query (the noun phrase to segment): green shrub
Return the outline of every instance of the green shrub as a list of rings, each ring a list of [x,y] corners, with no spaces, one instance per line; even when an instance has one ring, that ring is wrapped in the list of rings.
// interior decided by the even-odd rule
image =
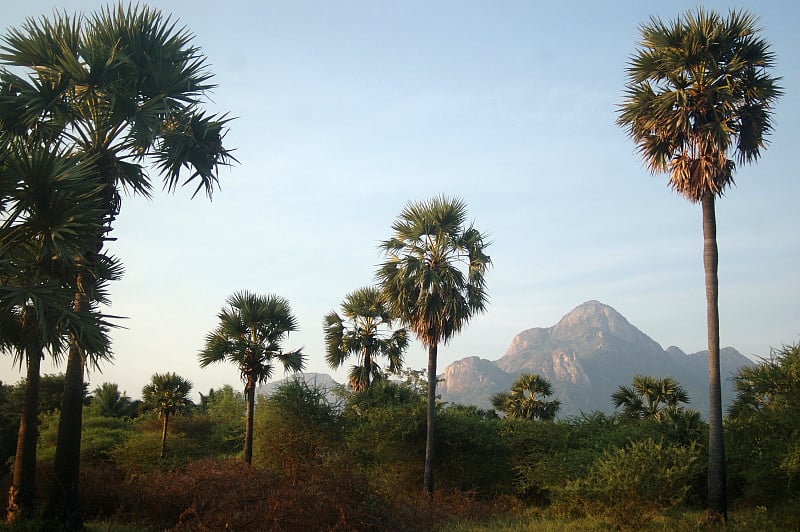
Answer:
[[[797,443],[800,438],[800,343],[774,351],[770,358],[763,360],[756,365],[741,368],[733,378],[737,394],[726,423],[726,445],[731,492],[753,504],[772,504],[776,501],[797,498],[800,494],[800,483],[797,478],[800,473],[800,448]]]
[[[311,386],[300,380],[293,380],[282,385],[268,398],[259,397],[254,420],[254,447],[253,463],[258,466],[287,474],[295,479],[307,468],[318,468],[321,462],[330,458],[340,446],[336,442],[340,439],[339,415],[335,406],[328,401],[325,389]]]
[[[510,460],[510,450],[506,441],[501,437],[503,422],[493,412],[488,413],[473,407],[457,406],[444,408],[436,417],[435,441],[435,478],[441,480],[438,484],[466,491],[473,491],[482,496],[491,496],[502,493],[508,494],[513,492],[513,471]]]
[[[605,451],[600,459],[595,462],[587,476],[567,482],[563,487],[556,490],[557,507],[570,511],[576,511],[591,515],[603,515],[615,525],[625,528],[640,528],[663,512],[684,502],[695,478],[702,471],[698,464],[699,453],[696,447],[671,445],[649,439],[642,441],[634,441],[622,448]]]
[[[162,422],[154,415],[138,417],[133,423],[134,430],[125,442],[109,453],[111,460],[115,462],[119,468],[129,474],[139,474],[152,471],[166,471],[202,458],[224,456],[222,449],[228,450],[220,439],[214,423],[206,416],[171,416],[166,445],[166,455],[163,459],[159,457],[161,444]]]

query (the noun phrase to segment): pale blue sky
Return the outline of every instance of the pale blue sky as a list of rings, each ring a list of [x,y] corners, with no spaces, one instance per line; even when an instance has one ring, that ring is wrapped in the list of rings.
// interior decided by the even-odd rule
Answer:
[[[242,164],[220,172],[221,187],[210,204],[205,198],[189,199],[192,190],[156,194],[152,201],[126,197],[114,235],[119,239],[112,249],[126,264],[126,278],[112,286],[112,313],[129,317],[114,335],[115,362],[90,375],[90,389],[109,380],[136,397],[154,372],[174,371],[194,381],[196,392],[239,382],[237,369],[228,365],[199,369],[196,356],[226,297],[240,288],[288,297],[301,327],[285,347],[305,347],[309,371],[328,372],[343,381],[347,369],[332,373],[324,361],[321,319],[351,291],[370,282],[380,258],[377,247],[406,202],[443,194],[464,198],[475,226],[491,235],[490,307],[438,354],[440,371],[456,359],[474,355],[494,360],[502,356],[514,335],[530,327],[551,326],[578,304],[594,298],[612,306],[662,346],[677,345],[688,353],[704,349],[706,340],[700,209],[668,190],[665,177],[647,174],[625,134],[613,122],[623,91],[625,66],[638,38],[637,26],[654,14],[669,19],[699,4],[684,1],[644,2],[311,1],[247,1],[165,0],[148,3],[174,15],[195,34],[217,77],[210,109],[237,117],[226,140]],[[765,38],[772,43],[785,92],[775,111],[775,131],[760,163],[737,170],[736,184],[718,204],[721,341],[749,355],[766,356],[771,348],[800,340],[800,253],[798,243],[800,183],[794,154],[800,138],[798,3],[792,1],[740,3],[706,2],[706,8],[748,7],[760,16]],[[17,26],[27,17],[51,13],[54,5],[69,12],[94,10],[100,2],[77,0],[32,0],[4,4],[2,27]],[[0,380],[15,383],[21,375],[6,356],[0,363]],[[416,341],[406,357],[411,366],[422,369],[427,358]]]

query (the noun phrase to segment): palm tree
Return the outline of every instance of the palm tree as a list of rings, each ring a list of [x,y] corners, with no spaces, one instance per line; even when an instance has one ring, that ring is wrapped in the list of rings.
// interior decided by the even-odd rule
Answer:
[[[96,208],[92,207],[95,186],[86,179],[88,166],[62,152],[53,151],[44,145],[36,147],[5,137],[0,143],[0,173],[3,177],[0,193],[0,350],[13,352],[19,365],[28,367],[7,515],[10,521],[33,514],[35,507],[36,479],[36,450],[40,387],[40,364],[46,350],[57,362],[65,350],[67,336],[72,333],[83,337],[89,355],[99,358],[109,357],[108,323],[93,307],[79,314],[71,308],[76,268],[75,257],[86,243],[102,232],[102,226],[96,222]]]
[[[552,395],[552,384],[546,379],[537,374],[530,374],[524,373],[516,379],[509,392],[503,392],[495,395],[492,399],[493,408],[502,412],[509,418],[549,421],[554,419],[561,405],[559,400],[548,401],[546,398]]]
[[[101,218],[106,231],[82,251],[74,304],[77,312],[85,311],[95,296],[89,282],[96,274],[91,265],[102,249],[121,206],[121,189],[149,197],[151,186],[150,171],[163,177],[165,187],[172,192],[179,183],[197,182],[196,194],[203,189],[210,198],[217,181],[217,169],[236,160],[222,144],[228,119],[206,114],[200,106],[204,93],[213,87],[203,54],[192,43],[192,34],[155,9],[138,5],[105,8],[89,16],[56,14],[52,18],[28,19],[21,28],[9,30],[0,43],[0,61],[13,69],[0,71],[0,121],[6,130],[34,144],[46,141],[60,144],[86,160],[93,161],[93,178],[102,207]],[[49,512],[68,528],[81,527],[78,491],[81,423],[80,391],[83,383],[85,348],[74,335],[67,361],[65,390],[59,426]],[[18,69],[27,69],[27,76],[16,75]]]
[[[276,361],[280,362],[286,371],[298,372],[304,368],[304,357],[301,349],[285,352],[281,348],[289,333],[297,330],[297,322],[286,299],[275,295],[259,295],[244,290],[227,297],[227,308],[223,308],[218,315],[219,323],[216,329],[207,335],[204,349],[199,354],[200,366],[204,367],[217,362],[231,362],[239,367],[241,378],[245,384],[246,416],[244,458],[249,465],[252,461],[253,420],[256,386],[264,383],[272,377]]]
[[[682,410],[681,403],[688,404],[690,400],[687,392],[672,376],[658,378],[648,375],[636,374],[633,379],[631,387],[623,385],[618,387],[617,391],[611,397],[616,408],[622,407],[625,416],[636,418],[662,419],[667,413]]]
[[[93,391],[93,395],[91,403],[91,408],[94,414],[104,417],[134,417],[138,408],[138,404],[130,399],[124,392],[120,392],[118,385],[115,383],[110,383],[106,382],[99,386]]]
[[[188,413],[194,404],[189,398],[193,383],[174,373],[169,372],[162,374],[155,373],[151,378],[151,383],[144,386],[142,390],[142,400],[143,410],[156,410],[163,421],[160,455],[162,459],[166,457],[166,440],[170,416],[179,413]]]
[[[349,376],[349,383],[352,390],[357,392],[366,389],[372,381],[382,378],[381,368],[374,359],[379,356],[385,356],[389,362],[388,372],[395,373],[403,367],[403,352],[408,344],[406,329],[391,331],[392,319],[378,289],[374,287],[363,287],[347,295],[341,306],[343,318],[333,310],[324,317],[324,330],[326,346],[326,360],[333,369],[339,368],[350,355],[359,356],[359,363],[352,366]]]
[[[637,146],[645,164],[652,173],[668,172],[670,186],[687,199],[702,206],[709,362],[710,425],[709,442],[708,493],[710,508],[725,520],[728,516],[722,422],[721,381],[720,377],[718,288],[715,201],[732,183],[736,163],[751,163],[758,159],[772,129],[771,111],[782,91],[769,72],[775,60],[769,44],[758,35],[757,18],[745,10],[731,10],[726,17],[700,8],[668,24],[655,17],[641,27],[640,49],[630,59],[625,97],[619,111],[618,124],[625,128]]]
[[[433,494],[433,452],[438,344],[447,342],[466,325],[472,316],[485,310],[487,299],[484,276],[491,262],[484,249],[488,246],[483,235],[471,225],[465,228],[466,206],[462,200],[439,196],[426,201],[408,203],[392,226],[394,236],[380,245],[387,259],[379,267],[377,275],[383,295],[391,313],[410,329],[428,350],[427,428],[425,468],[423,490],[429,496]]]

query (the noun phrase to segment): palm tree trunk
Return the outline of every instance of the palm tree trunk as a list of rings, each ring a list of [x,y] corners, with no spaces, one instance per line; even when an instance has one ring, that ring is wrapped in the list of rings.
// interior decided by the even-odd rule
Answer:
[[[366,384],[365,389],[370,389],[372,370],[372,362],[369,349],[365,345],[364,350],[364,364],[366,372]]]
[[[704,246],[703,259],[704,263],[707,310],[708,359],[709,377],[709,445],[708,496],[710,509],[723,519],[727,521],[727,502],[724,439],[722,417],[719,324],[718,289],[718,253],[716,235],[715,199],[714,195],[705,195],[702,200]]]
[[[255,383],[252,377],[249,377],[245,388],[246,406],[246,419],[245,436],[244,459],[247,464],[251,464],[252,460],[253,438],[254,403],[255,399]]]
[[[70,339],[70,345],[66,369],[53,469],[53,473],[45,515],[56,520],[65,530],[80,530],[82,526],[79,491],[80,453],[84,381],[84,354],[74,333]],[[75,296],[74,311],[78,313],[85,312],[89,309],[88,297],[82,287],[86,285],[83,273],[79,273],[77,283],[78,289]]]
[[[164,412],[161,445],[160,458],[163,459],[166,457],[166,441],[168,428],[169,418],[169,412],[168,410]]]
[[[424,474],[424,486],[423,491],[426,496],[432,497],[433,489],[434,428],[435,422],[435,409],[436,387],[437,380],[436,376],[438,344],[434,343],[429,347],[428,370],[427,416],[425,461]]]
[[[31,517],[35,514],[36,506],[36,468],[37,458],[36,449],[38,434],[38,422],[40,379],[40,367],[42,355],[41,348],[26,348],[27,368],[26,383],[23,410],[20,420],[15,458],[7,510],[7,521],[12,522],[18,519]]]

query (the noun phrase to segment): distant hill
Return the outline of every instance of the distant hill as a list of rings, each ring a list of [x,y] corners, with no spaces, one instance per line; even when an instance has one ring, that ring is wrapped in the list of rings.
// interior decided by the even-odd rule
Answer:
[[[688,355],[675,346],[664,349],[611,307],[597,301],[589,301],[575,308],[552,327],[527,329],[516,335],[503,357],[495,361],[474,357],[464,358],[449,365],[444,371],[437,389],[444,401],[490,408],[492,395],[508,389],[520,373],[539,373],[553,383],[554,397],[562,402],[559,418],[596,410],[613,412],[611,396],[621,384],[629,385],[636,373],[675,377],[688,392],[692,402],[690,406],[707,418],[708,410],[707,371],[707,351]],[[723,403],[726,407],[732,396],[730,377],[740,367],[754,363],[733,348],[725,348],[720,351],[723,386]]]

